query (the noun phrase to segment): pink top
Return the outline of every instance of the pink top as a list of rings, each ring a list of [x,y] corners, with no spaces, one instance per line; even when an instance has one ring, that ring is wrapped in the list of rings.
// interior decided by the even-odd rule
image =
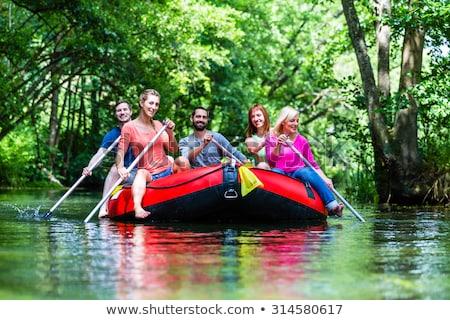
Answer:
[[[128,146],[130,146],[136,159],[146,146],[155,136],[162,126],[161,122],[154,120],[155,130],[149,133],[145,133],[138,130],[132,120],[124,125],[121,132],[121,137],[118,148],[121,150],[127,150]],[[138,164],[138,169],[147,169],[151,175],[160,173],[167,170],[170,164],[164,148],[169,142],[169,135],[164,131],[149,149],[147,153],[141,158]]]
[[[272,153],[277,145],[277,137],[272,134],[267,137],[265,143],[267,161],[273,163],[273,167],[279,168],[285,172],[294,172],[296,169],[305,167],[306,165],[298,155],[287,145],[281,145],[280,152],[278,156]],[[319,167],[315,161],[308,142],[306,138],[299,134],[298,134],[295,140],[292,144],[311,164],[317,171]]]

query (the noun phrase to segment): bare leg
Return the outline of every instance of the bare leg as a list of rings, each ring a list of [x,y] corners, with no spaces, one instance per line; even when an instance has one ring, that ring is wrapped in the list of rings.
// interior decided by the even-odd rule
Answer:
[[[108,173],[108,174],[104,182],[103,193],[102,195],[104,199],[105,198],[111,189],[118,180],[120,177],[117,170],[116,166],[112,166]],[[108,199],[100,208],[98,217],[101,218],[106,217],[108,214],[107,207],[108,209],[108,201],[109,203]]]
[[[134,205],[135,217],[138,219],[144,219],[148,217],[151,213],[143,209],[142,204],[142,200],[145,194],[147,182],[151,181],[151,177],[148,171],[144,169],[138,169],[132,187],[132,194]]]

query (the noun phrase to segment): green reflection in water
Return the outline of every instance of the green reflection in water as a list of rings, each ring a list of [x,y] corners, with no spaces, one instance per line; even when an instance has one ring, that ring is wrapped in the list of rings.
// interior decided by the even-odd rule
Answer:
[[[64,192],[8,192],[0,193],[0,299],[297,299],[446,299],[450,298],[449,261],[449,213],[441,208],[425,211],[409,208],[400,211],[382,212],[373,207],[354,206],[368,222],[361,223],[347,211],[343,219],[331,218],[325,225],[208,225],[196,224],[136,225],[94,220],[87,224],[81,222],[101,198],[98,193],[76,192],[67,199],[48,220],[38,219],[35,215],[49,209]]]

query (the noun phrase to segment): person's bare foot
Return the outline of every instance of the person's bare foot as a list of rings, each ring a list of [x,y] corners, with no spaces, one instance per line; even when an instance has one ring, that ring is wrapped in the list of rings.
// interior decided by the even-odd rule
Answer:
[[[334,215],[338,217],[342,217],[344,208],[344,205],[341,203],[340,203],[334,208],[333,208],[329,214],[330,215]]]
[[[135,209],[135,218],[138,219],[144,219],[148,217],[151,213],[147,211],[142,208],[137,208],[139,209]]]

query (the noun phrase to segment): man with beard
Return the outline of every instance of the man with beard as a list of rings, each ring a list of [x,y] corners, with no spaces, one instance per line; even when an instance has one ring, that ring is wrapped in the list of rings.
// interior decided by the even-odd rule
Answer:
[[[193,111],[190,117],[194,128],[194,133],[180,140],[179,147],[181,155],[189,159],[191,168],[201,167],[220,163],[222,158],[223,157],[232,155],[240,161],[243,162],[248,162],[247,158],[240,152],[230,144],[230,143],[224,136],[219,133],[205,129],[208,123],[208,111],[202,107],[196,107]]]

